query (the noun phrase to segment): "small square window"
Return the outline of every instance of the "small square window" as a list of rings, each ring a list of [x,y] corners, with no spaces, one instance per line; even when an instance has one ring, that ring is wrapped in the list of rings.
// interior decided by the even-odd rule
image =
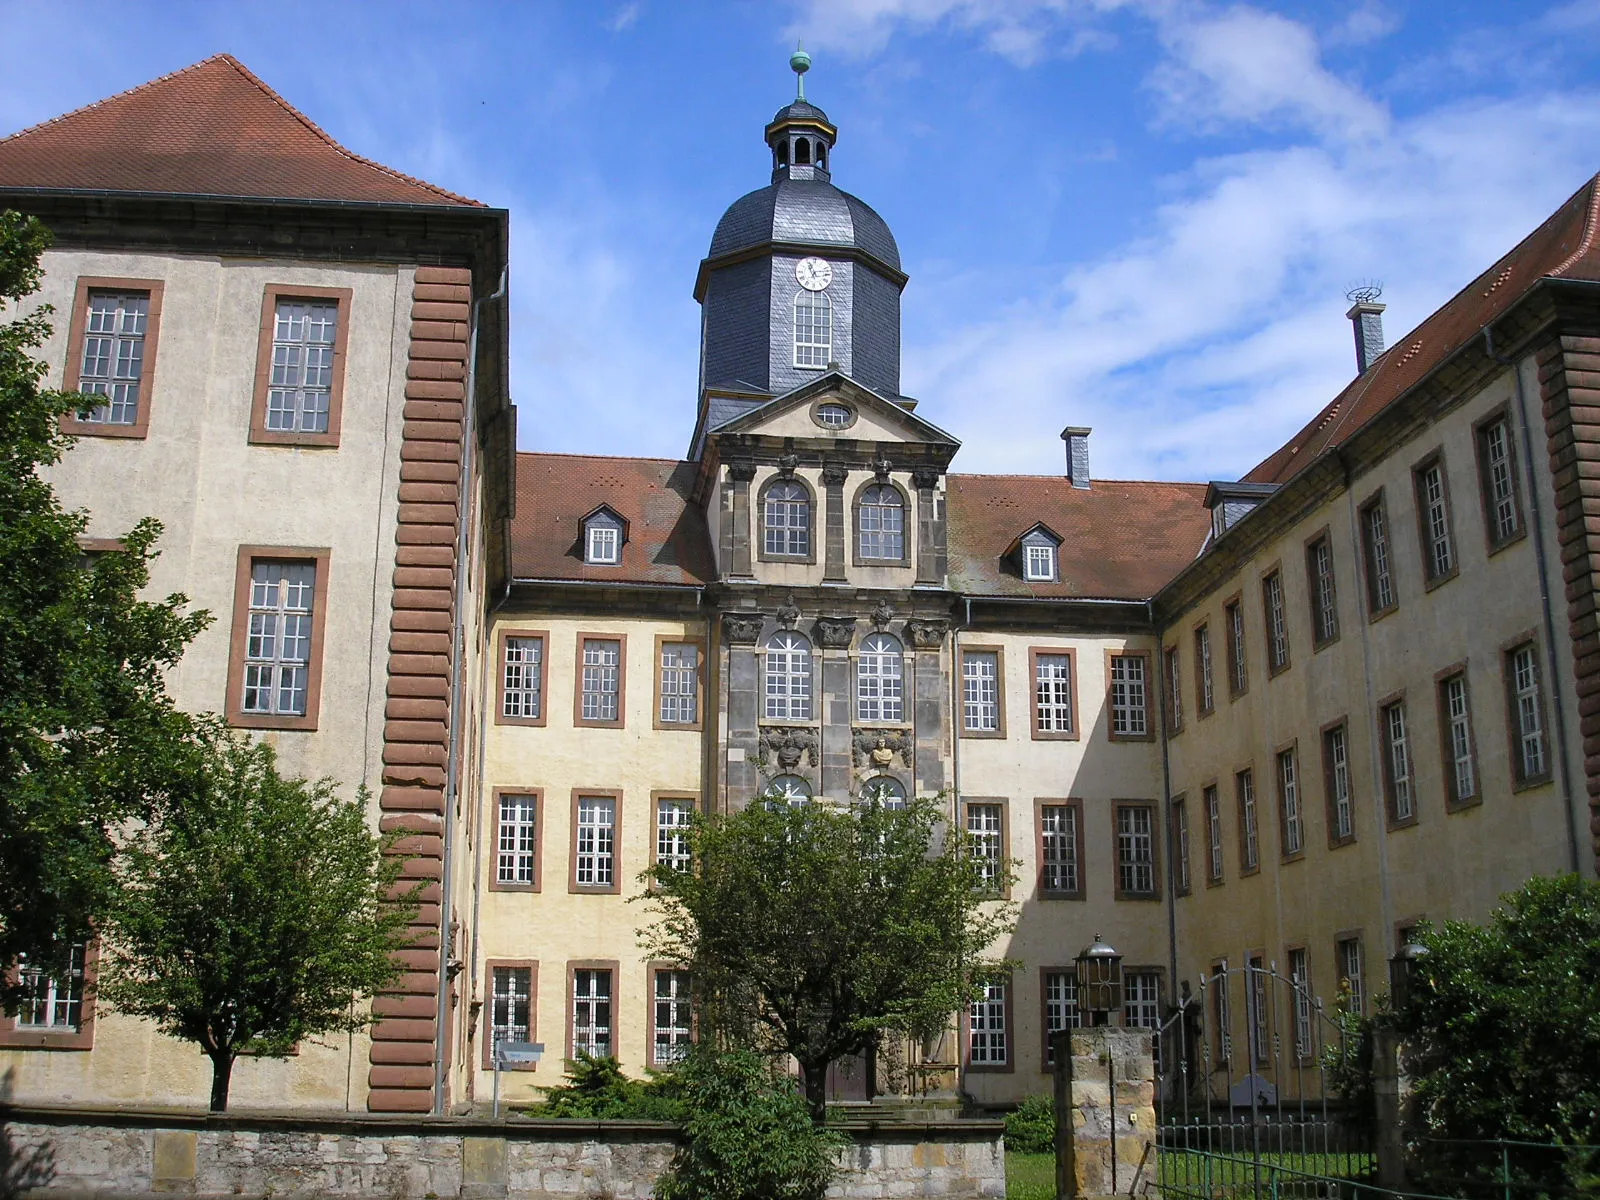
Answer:
[[[620,561],[620,544],[619,531],[613,526],[597,523],[590,526],[587,531],[586,562],[593,564],[614,565]]]

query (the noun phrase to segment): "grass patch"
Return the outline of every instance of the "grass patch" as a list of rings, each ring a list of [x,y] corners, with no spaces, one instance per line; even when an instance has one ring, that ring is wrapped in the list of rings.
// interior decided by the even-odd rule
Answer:
[[[1053,1154],[1036,1154],[1008,1152],[1006,1158],[1007,1200],[1055,1200],[1055,1159]]]

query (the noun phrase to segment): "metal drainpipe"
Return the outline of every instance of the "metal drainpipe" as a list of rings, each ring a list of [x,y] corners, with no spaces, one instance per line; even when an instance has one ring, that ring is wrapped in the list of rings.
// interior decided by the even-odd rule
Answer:
[[[1519,431],[1523,448],[1524,468],[1537,567],[1548,663],[1558,745],[1559,775],[1564,803],[1568,813],[1569,869],[1580,873],[1580,834],[1570,774],[1568,736],[1562,688],[1556,666],[1560,659],[1554,621],[1539,490],[1535,485],[1536,479],[1527,399],[1521,371],[1515,360],[1502,357],[1495,351],[1492,326],[1486,324],[1482,330],[1486,353],[1492,361],[1511,370],[1514,383]]]
[[[1177,945],[1176,912],[1177,844],[1170,773],[1167,689],[1172,685],[1165,667],[1164,629],[1154,627],[1153,600],[1146,600],[1147,618],[1156,632],[1155,673],[1161,684],[1156,692],[1160,723],[1161,760],[1166,831],[1165,840],[1168,846],[1166,904],[1169,941],[1169,979],[1173,1003],[1177,1002],[1179,983]]]
[[[464,415],[455,563],[456,581],[452,627],[452,652],[445,803],[444,807],[439,930],[440,962],[436,1010],[433,1113],[444,1116],[445,1070],[449,1010],[453,861],[453,811],[459,795],[458,777],[461,757],[460,719],[462,691],[465,609],[468,585],[466,565],[469,533],[468,500],[473,480],[476,360],[482,305],[506,295],[507,271],[503,268],[496,291],[473,302],[464,395]]]

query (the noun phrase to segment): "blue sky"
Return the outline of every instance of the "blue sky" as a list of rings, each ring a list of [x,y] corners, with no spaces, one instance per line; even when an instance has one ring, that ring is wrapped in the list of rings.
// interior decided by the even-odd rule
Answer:
[[[1062,425],[1091,424],[1095,473],[1121,478],[1233,478],[1285,440],[1354,373],[1344,291],[1356,281],[1382,279],[1393,341],[1510,247],[1600,167],[1600,1],[1451,4],[1377,0],[1262,5],[1146,0],[801,0],[783,3],[614,0],[564,4],[85,4],[0,0],[0,131],[10,132],[226,49],[354,151],[512,211],[513,380],[523,448],[679,456],[693,426],[698,324],[692,281],[721,210],[768,178],[761,126],[793,93],[786,57],[800,35],[815,58],[807,93],[841,128],[833,180],[879,209],[896,233],[911,280],[904,297],[903,381],[927,417],[963,438],[959,470],[1057,473]]]

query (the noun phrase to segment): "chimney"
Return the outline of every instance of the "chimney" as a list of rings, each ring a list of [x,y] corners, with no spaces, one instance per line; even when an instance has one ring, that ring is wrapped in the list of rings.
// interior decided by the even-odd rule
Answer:
[[[1346,314],[1353,326],[1358,374],[1364,374],[1385,348],[1381,317],[1387,306],[1376,302],[1376,296],[1381,293],[1374,287],[1352,293],[1349,298],[1355,301]]]
[[[1088,448],[1088,438],[1092,430],[1087,427],[1066,427],[1060,435],[1065,444],[1067,471],[1067,477],[1072,486],[1076,488],[1086,489],[1090,487]]]

